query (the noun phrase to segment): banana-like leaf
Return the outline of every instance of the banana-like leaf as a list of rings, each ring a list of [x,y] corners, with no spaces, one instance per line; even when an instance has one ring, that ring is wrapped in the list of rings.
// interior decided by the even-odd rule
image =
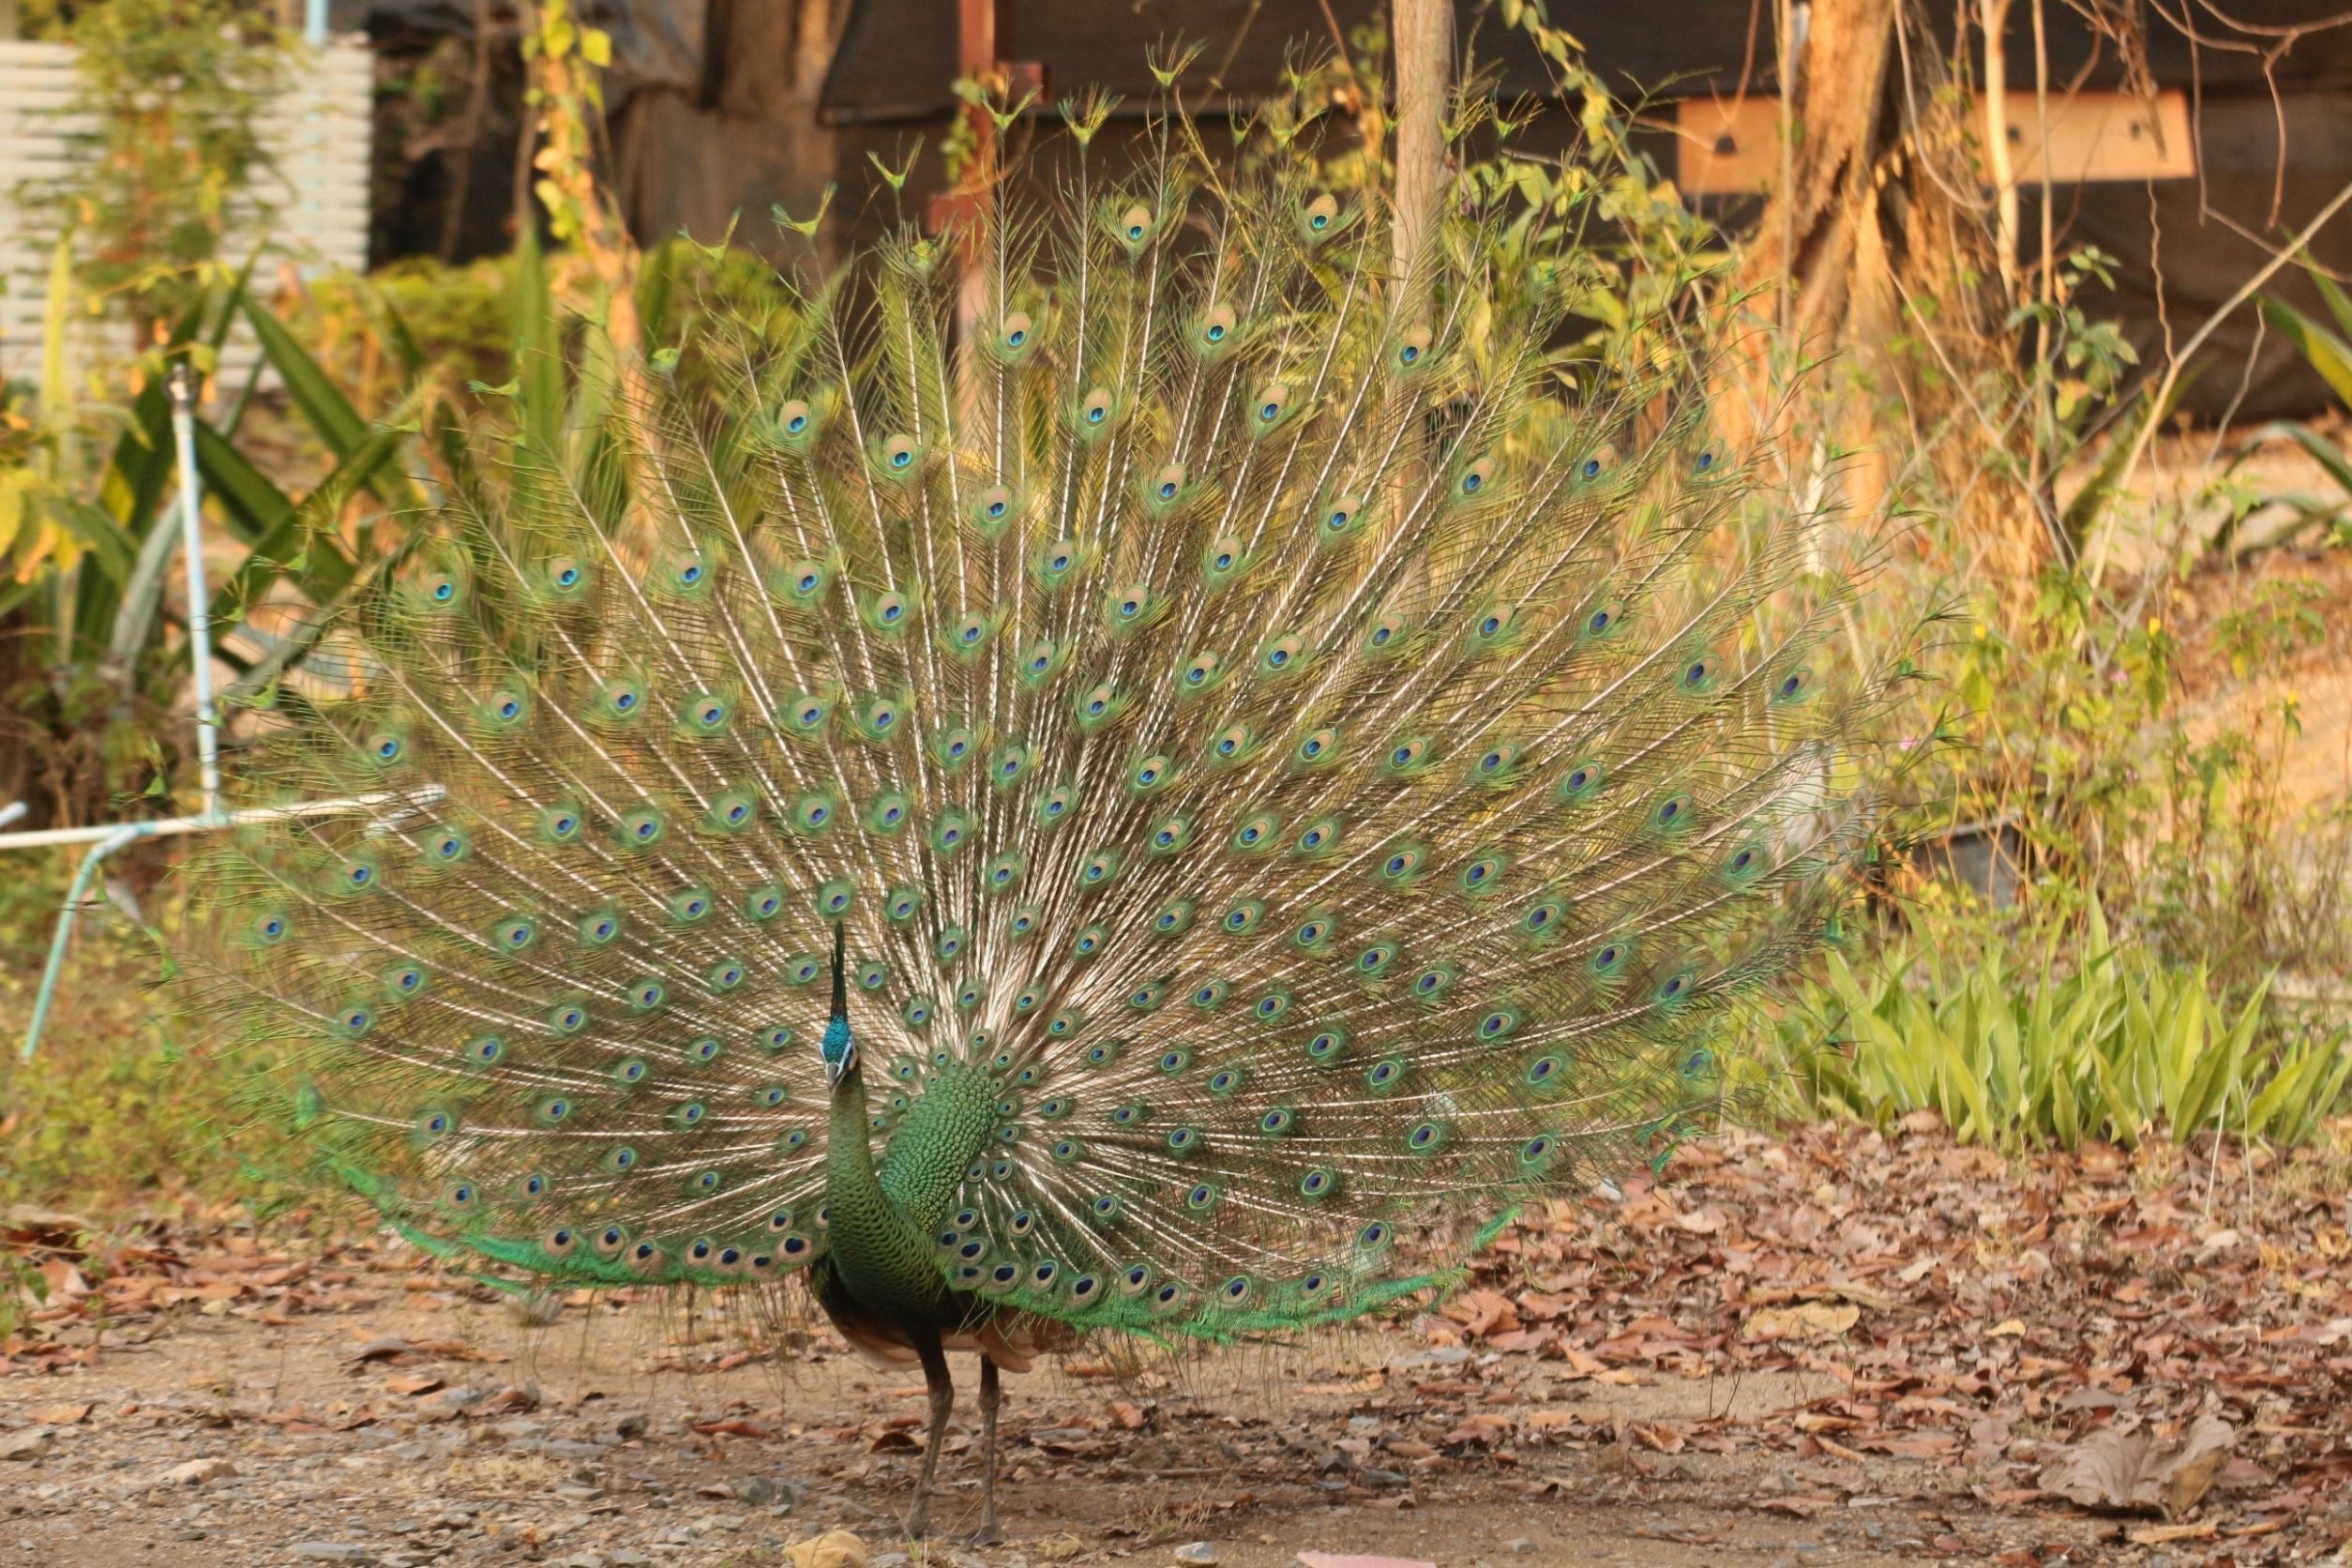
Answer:
[[[2342,400],[2352,406],[2352,343],[2284,301],[2266,294],[2258,304],[2266,324],[2291,343]],[[2341,306],[2352,312],[2352,302],[2345,302],[2340,293],[2329,303],[2332,310]],[[2352,324],[2346,324],[2345,331],[2352,334]]]

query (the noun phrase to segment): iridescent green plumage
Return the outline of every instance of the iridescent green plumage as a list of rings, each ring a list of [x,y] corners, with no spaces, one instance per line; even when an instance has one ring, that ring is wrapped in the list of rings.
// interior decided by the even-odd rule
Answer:
[[[844,286],[810,285],[783,326],[719,332],[686,348],[702,371],[604,412],[562,451],[519,447],[509,487],[434,520],[426,563],[339,630],[356,686],[293,708],[249,776],[256,795],[381,794],[377,814],[256,829],[218,869],[224,1005],[250,1035],[282,1044],[327,1161],[408,1230],[453,1253],[570,1282],[755,1282],[819,1264],[827,1304],[911,1323],[945,1300],[962,1319],[1226,1339],[1339,1320],[1436,1283],[1524,1196],[1575,1187],[1713,1115],[1726,1090],[1710,1045],[1726,1016],[1815,942],[1868,823],[1847,746],[1880,687],[1822,641],[1847,582],[1794,563],[1819,541],[1769,501],[1769,451],[1721,445],[1704,394],[1715,359],[1662,320],[1627,361],[1569,360],[1552,345],[1595,279],[1571,253],[1504,275],[1477,216],[1448,219],[1410,279],[1391,278],[1383,215],[1306,185],[1295,161],[1243,176],[1193,167],[1171,145],[1137,178],[985,221],[964,246],[895,237]],[[859,1067],[831,1097],[819,1043],[837,931]],[[879,1162],[838,1158],[851,1127],[882,1150]]]

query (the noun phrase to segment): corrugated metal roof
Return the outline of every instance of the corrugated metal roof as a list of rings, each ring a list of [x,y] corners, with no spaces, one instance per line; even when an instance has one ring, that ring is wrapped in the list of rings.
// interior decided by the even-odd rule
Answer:
[[[364,269],[367,262],[373,60],[365,45],[339,41],[296,66],[285,93],[267,109],[262,131],[277,173],[263,176],[259,195],[276,209],[265,236],[233,236],[223,254],[241,259],[245,247],[262,238],[309,276],[339,268]],[[0,377],[33,379],[38,371],[49,263],[56,234],[44,215],[24,211],[17,199],[21,185],[66,176],[75,155],[71,138],[95,128],[91,117],[72,112],[78,89],[75,50],[65,44],[0,39]],[[233,334],[223,353],[223,374],[240,379],[250,370],[259,352],[248,335]],[[104,331],[107,322],[79,315],[77,331]]]

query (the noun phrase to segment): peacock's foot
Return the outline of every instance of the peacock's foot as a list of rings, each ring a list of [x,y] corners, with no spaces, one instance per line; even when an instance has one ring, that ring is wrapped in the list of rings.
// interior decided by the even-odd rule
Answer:
[[[994,1518],[983,1522],[979,1527],[966,1534],[962,1539],[965,1545],[974,1547],[981,1547],[1003,1544],[1010,1538]]]
[[[906,1530],[909,1540],[918,1542],[925,1539],[928,1530],[928,1508],[927,1500],[916,1504],[908,1516]]]

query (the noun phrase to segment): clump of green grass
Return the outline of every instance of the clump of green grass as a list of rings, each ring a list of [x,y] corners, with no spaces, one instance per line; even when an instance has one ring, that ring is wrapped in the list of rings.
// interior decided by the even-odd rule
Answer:
[[[38,1057],[23,1063],[18,1055],[63,889],[63,865],[36,867],[27,856],[18,869],[39,874],[10,879],[0,897],[0,1208],[16,1205],[65,1209],[103,1224],[257,1196],[251,1166],[270,1162],[279,1145],[275,1130],[248,1126],[249,1113],[238,1106],[242,1071],[196,1043],[151,987],[158,969],[149,945],[119,921],[86,919],[80,929]]]
[[[1917,1108],[1937,1111],[1962,1140],[2012,1147],[2050,1141],[2070,1150],[2088,1138],[2133,1145],[2160,1134],[2179,1144],[2209,1131],[2285,1145],[2311,1141],[2341,1103],[2352,1073],[2352,1040],[2343,1029],[2296,1023],[2268,1008],[2265,985],[2238,1000],[2220,1001],[2205,966],[2166,963],[2141,948],[2116,945],[2095,907],[2078,962],[2061,973],[2058,941],[2020,956],[2000,938],[1956,960],[1937,944],[1888,952],[1859,973],[1837,954],[1828,959],[1826,983],[1808,985],[1775,1026],[1776,1108],[1794,1117],[1847,1116],[1883,1124]]]

